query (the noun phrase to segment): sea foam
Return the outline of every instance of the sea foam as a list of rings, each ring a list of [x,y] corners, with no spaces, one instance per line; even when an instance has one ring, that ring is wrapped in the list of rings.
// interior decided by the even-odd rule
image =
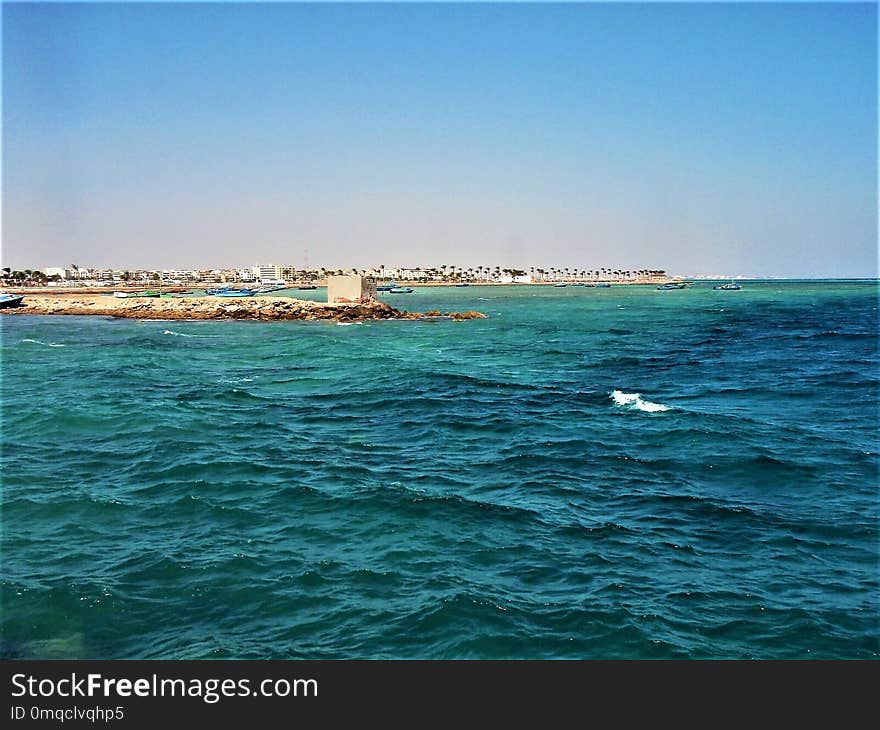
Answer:
[[[205,337],[210,338],[217,337],[217,335],[210,335],[190,334],[182,333],[170,330],[165,330],[161,333],[164,335],[168,335],[184,337],[191,338],[203,338]]]
[[[642,399],[641,394],[637,393],[626,393],[619,390],[613,390],[610,396],[617,406],[633,408],[646,412],[662,412],[670,410],[670,407],[662,404],[656,403]]]
[[[20,341],[23,343],[30,343],[37,344],[50,347],[65,347],[65,345],[57,343],[45,342],[39,340],[27,338]]]

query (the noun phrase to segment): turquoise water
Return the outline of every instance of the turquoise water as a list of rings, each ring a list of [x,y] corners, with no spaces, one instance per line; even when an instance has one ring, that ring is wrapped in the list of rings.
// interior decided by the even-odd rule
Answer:
[[[144,322],[80,317],[2,317],[2,655],[7,657],[126,658],[678,658],[861,658],[878,656],[878,288],[876,283],[748,283],[741,292],[716,292],[707,284],[684,290],[509,287],[425,288],[387,300],[408,309],[482,310],[490,319],[457,323]]]

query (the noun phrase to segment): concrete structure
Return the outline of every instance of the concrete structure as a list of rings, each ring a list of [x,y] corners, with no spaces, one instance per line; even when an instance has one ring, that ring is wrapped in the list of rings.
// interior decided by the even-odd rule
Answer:
[[[328,303],[332,304],[343,303],[358,303],[376,300],[377,286],[375,279],[358,275],[335,275],[327,277]]]

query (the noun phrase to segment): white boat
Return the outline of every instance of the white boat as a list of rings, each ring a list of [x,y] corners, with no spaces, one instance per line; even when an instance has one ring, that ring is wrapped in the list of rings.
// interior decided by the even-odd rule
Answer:
[[[159,291],[142,291],[134,292],[114,291],[114,297],[119,298],[141,298],[143,297],[156,298],[160,296]]]
[[[3,294],[0,297],[0,308],[14,308],[20,306],[25,296],[21,295]]]
[[[718,290],[728,291],[737,290],[741,290],[741,286],[732,280],[730,282],[722,285],[717,285],[712,288]]]

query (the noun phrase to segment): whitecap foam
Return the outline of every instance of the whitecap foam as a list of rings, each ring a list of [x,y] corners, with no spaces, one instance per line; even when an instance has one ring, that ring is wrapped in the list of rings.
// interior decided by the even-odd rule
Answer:
[[[190,338],[199,337],[216,337],[216,335],[208,335],[190,334],[182,333],[170,330],[164,330],[161,334],[166,335],[177,336]]]
[[[31,343],[51,347],[65,347],[65,345],[57,343],[45,342],[34,339],[26,338],[21,340],[22,343]]]
[[[613,390],[610,396],[617,406],[633,408],[645,412],[664,412],[670,410],[669,406],[644,400],[639,393],[626,393],[619,390]]]
[[[341,321],[336,323],[338,327],[339,326],[364,325],[363,324],[365,323],[361,322],[341,322]]]

